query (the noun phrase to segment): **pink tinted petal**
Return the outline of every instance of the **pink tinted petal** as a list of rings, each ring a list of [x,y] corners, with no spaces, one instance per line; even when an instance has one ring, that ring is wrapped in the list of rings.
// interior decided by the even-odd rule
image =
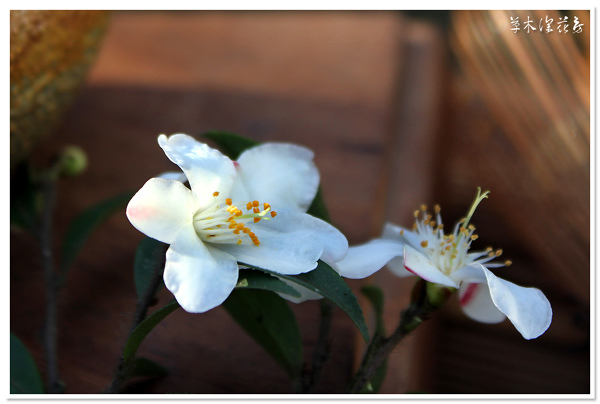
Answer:
[[[189,189],[179,181],[156,178],[152,178],[134,195],[128,205],[126,212],[128,218],[135,228],[148,236],[165,243],[171,243],[176,235],[183,227],[191,226],[193,215],[193,197]]]
[[[181,307],[189,313],[201,313],[211,309],[223,303],[233,290],[237,282],[238,274],[238,266],[236,260],[230,255],[218,250],[206,247],[197,236],[191,225],[179,232],[167,252],[164,279],[165,285],[174,295]]]
[[[459,297],[461,306],[466,315],[479,322],[492,324],[504,321],[506,317],[494,304],[490,295],[489,289],[486,283],[468,283],[464,282],[459,291]]]
[[[422,254],[418,252],[410,246],[406,245],[404,247],[404,267],[410,272],[429,282],[435,283],[451,287],[458,288],[458,286],[452,279],[445,275]]]
[[[336,264],[337,269],[341,276],[352,279],[361,279],[371,275],[387,264],[390,260],[403,254],[403,244],[398,242],[389,240],[375,239],[361,245],[350,247],[345,258]]]
[[[313,161],[314,153],[307,148],[292,144],[282,143],[265,143],[247,150],[242,153],[238,159],[239,166],[238,173],[242,178],[250,197],[270,204],[274,210],[290,207],[305,212],[312,202],[316,194],[320,179],[319,173]]]
[[[535,288],[531,288],[521,287],[497,277],[486,268],[482,267],[487,279],[490,291],[491,298],[498,309],[505,314],[525,339],[531,339],[536,338],[546,331],[550,324],[552,319],[552,311],[550,303],[542,292]]]
[[[161,134],[158,139],[158,143],[169,159],[183,170],[197,199],[198,208],[206,207],[214,201],[213,192],[219,192],[226,196],[230,193],[235,176],[235,170],[233,162],[226,156],[189,136],[182,134],[176,134],[169,137]]]

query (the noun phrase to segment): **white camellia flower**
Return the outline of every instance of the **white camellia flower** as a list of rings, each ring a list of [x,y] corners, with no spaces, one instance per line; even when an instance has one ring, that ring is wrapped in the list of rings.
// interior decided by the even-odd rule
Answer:
[[[429,282],[459,289],[460,304],[465,314],[478,321],[486,323],[499,323],[507,317],[526,339],[538,338],[549,327],[552,317],[552,311],[549,301],[539,289],[521,287],[497,277],[487,268],[507,266],[512,262],[497,263],[490,261],[500,256],[503,251],[489,248],[485,251],[469,252],[471,242],[477,239],[474,226],[468,224],[478,204],[487,197],[488,191],[482,195],[480,190],[466,218],[457,223],[452,233],[445,235],[438,205],[434,207],[435,217],[427,213],[426,205],[414,212],[416,222],[412,231],[389,223],[385,225],[382,239],[373,240],[361,246],[350,247],[347,257],[337,264],[340,268],[351,269],[362,264],[364,272],[373,272],[387,264],[388,268],[398,276],[416,275]],[[359,254],[363,255],[362,261],[352,258]]]
[[[183,178],[167,174],[150,180],[134,195],[127,208],[127,217],[136,228],[148,236],[170,245],[166,255],[164,278],[165,285],[175,296],[182,308],[191,313],[205,312],[221,304],[233,290],[238,280],[238,262],[289,275],[304,273],[315,269],[319,259],[337,262],[347,254],[348,244],[346,238],[335,228],[323,221],[305,213],[316,194],[320,178],[310,150],[293,144],[266,143],[247,150],[234,162],[216,150],[184,134],[176,134],[169,137],[160,134],[158,142],[168,158],[180,167],[190,184],[190,189],[182,183]]]

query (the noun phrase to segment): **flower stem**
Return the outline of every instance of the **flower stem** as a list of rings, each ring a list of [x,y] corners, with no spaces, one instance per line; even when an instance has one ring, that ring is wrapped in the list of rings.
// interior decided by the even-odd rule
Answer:
[[[131,327],[126,342],[137,327],[146,317],[148,310],[154,303],[156,292],[158,291],[162,277],[164,268],[164,262],[155,266],[153,274],[145,293],[140,298],[137,303]],[[122,353],[119,363],[110,385],[105,392],[109,394],[115,394],[120,392],[127,377],[130,370],[131,363],[126,363]]]
[[[427,294],[427,284],[423,281],[419,281],[415,286],[413,293],[413,300],[405,310],[401,313],[399,325],[393,333],[388,337],[377,336],[371,340],[359,368],[347,391],[352,394],[360,393],[371,379],[395,347],[408,335],[413,331],[435,311],[441,306],[433,306],[429,300]]]
[[[56,274],[54,269],[52,241],[52,225],[56,194],[56,185],[55,178],[51,175],[49,175],[42,180],[42,188],[44,203],[40,226],[38,228],[38,235],[41,246],[46,298],[46,311],[43,335],[44,350],[46,359],[47,392],[51,394],[61,393],[62,386],[59,380],[58,367],[57,342],[57,299],[59,286]]]
[[[333,305],[328,299],[320,299],[320,312],[321,318],[317,342],[313,356],[311,369],[303,375],[302,393],[313,393],[323,367],[329,358],[330,352],[331,340],[329,336],[330,332],[333,312]]]

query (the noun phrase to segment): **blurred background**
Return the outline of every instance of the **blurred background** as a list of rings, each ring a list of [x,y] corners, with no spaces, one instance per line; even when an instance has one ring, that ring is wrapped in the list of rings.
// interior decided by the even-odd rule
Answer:
[[[120,192],[138,190],[149,177],[173,168],[156,143],[157,134],[183,132],[194,136],[210,130],[232,131],[259,141],[291,141],[314,149],[325,196],[334,224],[356,245],[378,235],[385,220],[411,227],[413,210],[421,204],[440,204],[447,226],[465,215],[479,186],[492,192],[473,217],[480,237],[473,248],[500,247],[514,265],[494,271],[504,279],[543,290],[555,312],[550,330],[537,339],[526,342],[508,321],[495,325],[478,324],[465,317],[453,301],[393,351],[382,393],[590,393],[590,11],[533,11],[287,12],[135,12],[11,11],[11,168],[26,158],[41,166],[66,144],[78,144],[88,153],[89,168],[82,176],[59,183],[55,226],[58,244],[68,223],[84,208]],[[59,369],[68,393],[99,393],[109,385],[137,302],[132,271],[135,248],[142,237],[121,213],[112,218],[93,235],[72,270],[60,300]],[[127,390],[133,393],[292,393],[286,374],[219,307],[199,316],[177,311],[157,327],[141,347],[140,354],[165,366],[171,374],[163,379],[137,382]],[[43,279],[36,240],[23,232],[10,231],[11,331],[25,342],[41,370],[44,359],[39,335],[43,319]],[[332,351],[316,393],[343,392],[364,347],[348,317],[338,309],[334,315]],[[373,283],[385,289],[387,331],[396,327],[400,310],[406,306],[414,279],[397,279],[384,269],[367,280],[348,282],[357,292],[362,284]],[[309,359],[318,334],[318,303],[294,305]],[[172,298],[163,290],[158,308]],[[372,318],[367,303],[362,302],[367,319]],[[568,20],[568,32],[558,24]]]

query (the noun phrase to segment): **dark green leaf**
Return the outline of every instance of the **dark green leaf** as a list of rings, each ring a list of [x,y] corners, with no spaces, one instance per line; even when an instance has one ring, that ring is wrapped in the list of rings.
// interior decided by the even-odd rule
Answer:
[[[136,251],[134,267],[134,280],[138,298],[141,299],[147,294],[148,288],[152,287],[155,289],[153,293],[158,292],[163,285],[161,274],[164,269],[165,261],[165,256],[168,245],[146,236],[140,243]],[[156,285],[154,285],[155,282],[160,282]]]
[[[296,297],[301,297],[300,293],[296,290],[279,279],[269,274],[262,271],[247,269],[241,269],[239,272],[238,283],[235,288],[254,289],[259,289],[266,290],[278,293],[282,293]]]
[[[174,300],[169,303],[149,316],[135,328],[126,342],[123,353],[123,359],[126,364],[134,358],[137,350],[145,338],[152,330],[158,324],[166,317],[175,310],[180,307],[176,300]]]
[[[63,244],[61,264],[61,273],[63,276],[75,259],[88,238],[95,229],[103,222],[116,212],[126,207],[127,203],[130,201],[134,194],[130,192],[127,192],[108,199],[95,205],[78,216],[70,225],[67,231]]]
[[[279,277],[300,285],[328,299],[338,306],[348,314],[358,328],[366,342],[369,340],[369,335],[362,311],[353,292],[335,270],[325,263],[319,260],[317,268],[309,272],[294,276],[277,274],[274,272],[259,268],[255,268],[268,273],[276,274]]]
[[[11,333],[10,336],[10,394],[43,394],[44,390],[43,383],[35,362],[25,346],[16,336]]]
[[[211,140],[218,145],[220,150],[232,160],[236,160],[243,151],[259,144],[259,142],[249,139],[233,133],[216,131],[209,131],[201,136]]]
[[[168,375],[168,370],[161,365],[149,359],[141,357],[136,357],[133,363],[131,370],[130,377],[163,377]]]
[[[278,362],[293,380],[299,377],[302,369],[303,351],[299,329],[294,315],[287,302],[277,295],[269,291],[257,290],[235,289],[229,297],[222,305],[235,321],[261,346]]]
[[[316,194],[307,212],[307,213],[313,216],[323,220],[330,223],[330,217],[327,208],[323,199],[322,190],[320,186],[319,187]]]

